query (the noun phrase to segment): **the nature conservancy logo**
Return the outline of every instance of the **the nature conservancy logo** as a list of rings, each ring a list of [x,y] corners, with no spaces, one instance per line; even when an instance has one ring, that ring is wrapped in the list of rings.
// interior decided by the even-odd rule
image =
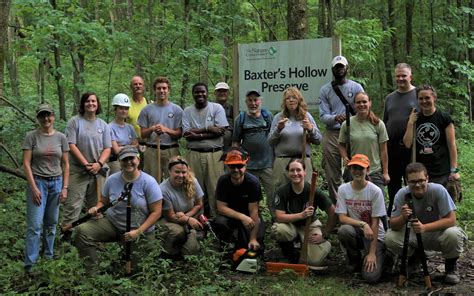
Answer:
[[[271,46],[267,48],[256,48],[254,47],[246,49],[245,53],[245,57],[249,60],[271,59],[275,59],[278,51],[276,47],[272,46]]]

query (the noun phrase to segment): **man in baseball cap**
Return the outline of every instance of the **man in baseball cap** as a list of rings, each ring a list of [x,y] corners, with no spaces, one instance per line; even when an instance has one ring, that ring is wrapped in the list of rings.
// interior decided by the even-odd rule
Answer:
[[[233,106],[228,100],[230,93],[230,89],[229,85],[225,82],[220,82],[215,85],[215,89],[214,93],[216,98],[216,103],[219,103],[224,108],[227,120],[229,124],[225,131],[224,138],[224,151],[227,151],[231,146],[232,136],[234,124]]]

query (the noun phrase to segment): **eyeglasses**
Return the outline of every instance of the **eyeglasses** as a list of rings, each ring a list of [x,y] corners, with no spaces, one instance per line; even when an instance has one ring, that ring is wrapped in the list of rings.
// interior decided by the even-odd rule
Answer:
[[[427,179],[425,178],[426,179],[413,180],[409,180],[408,183],[413,186],[422,185],[426,182]]]
[[[241,169],[246,165],[242,164],[232,164],[228,165],[230,169]]]
[[[130,157],[126,157],[120,160],[123,162],[127,162],[135,160],[136,157],[132,156],[128,156]]]
[[[54,113],[46,112],[42,112],[38,114],[37,117],[40,118],[48,118],[54,116]]]

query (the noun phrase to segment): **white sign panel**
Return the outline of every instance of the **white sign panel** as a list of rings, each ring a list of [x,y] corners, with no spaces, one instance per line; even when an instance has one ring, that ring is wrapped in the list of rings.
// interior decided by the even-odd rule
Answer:
[[[310,109],[317,109],[317,100],[321,86],[332,80],[331,61],[334,55],[332,46],[333,38],[315,39],[245,44],[240,44],[238,49],[239,57],[239,104],[240,110],[246,110],[244,99],[245,93],[250,89],[255,89],[261,92],[265,108],[275,111],[281,110],[282,94],[285,89],[291,86],[297,87],[302,93]]]

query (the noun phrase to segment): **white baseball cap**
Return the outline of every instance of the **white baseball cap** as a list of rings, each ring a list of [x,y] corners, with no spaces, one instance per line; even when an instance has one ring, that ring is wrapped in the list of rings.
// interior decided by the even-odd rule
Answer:
[[[332,63],[332,67],[336,66],[338,64],[343,64],[344,66],[348,66],[348,62],[346,58],[343,56],[337,56],[333,58]]]
[[[229,90],[230,88],[228,84],[224,82],[220,82],[215,85],[215,90],[224,89]]]

